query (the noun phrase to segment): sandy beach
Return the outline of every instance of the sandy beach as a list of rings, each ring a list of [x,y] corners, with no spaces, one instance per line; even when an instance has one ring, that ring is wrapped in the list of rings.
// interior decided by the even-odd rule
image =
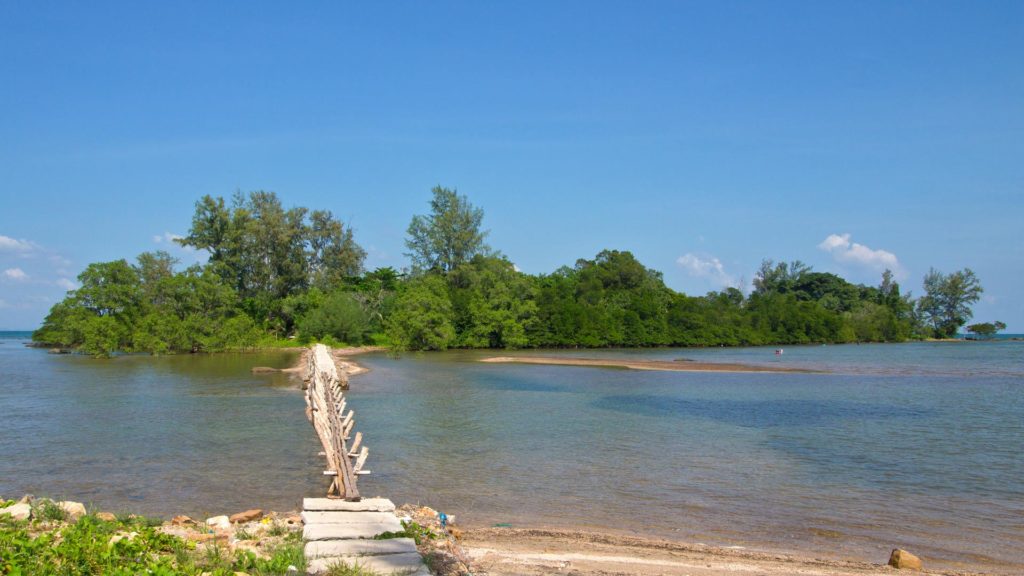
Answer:
[[[475,570],[493,576],[567,574],[582,576],[637,576],[657,574],[667,576],[733,576],[737,575],[868,576],[891,575],[900,571],[886,565],[887,558],[879,558],[877,563],[806,557],[777,553],[746,550],[591,532],[537,529],[483,528],[466,530],[459,545]],[[923,570],[910,573],[961,576],[979,574],[971,572],[929,570],[928,561],[925,557]]]
[[[526,356],[501,356],[481,359],[480,362],[493,363],[509,363],[596,367],[660,371],[757,373],[762,372],[805,373],[815,373],[816,371],[795,368],[766,366],[732,363],[718,363],[683,361],[664,361],[613,359],[574,358],[562,357]]]

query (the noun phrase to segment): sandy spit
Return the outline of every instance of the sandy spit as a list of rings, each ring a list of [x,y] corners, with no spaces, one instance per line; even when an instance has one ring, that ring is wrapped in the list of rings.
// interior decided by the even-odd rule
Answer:
[[[618,368],[641,370],[700,372],[772,372],[795,373],[813,373],[817,371],[796,368],[752,365],[733,363],[685,362],[617,359],[601,359],[556,357],[514,356],[482,358],[480,362],[497,363],[511,363]]]

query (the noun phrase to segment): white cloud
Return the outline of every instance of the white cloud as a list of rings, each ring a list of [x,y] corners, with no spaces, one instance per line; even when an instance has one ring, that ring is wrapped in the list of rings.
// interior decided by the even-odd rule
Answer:
[[[6,278],[17,281],[23,281],[28,279],[28,275],[24,271],[19,268],[11,268],[4,270],[3,274]]]
[[[78,288],[78,286],[75,282],[70,280],[66,278],[60,278],[54,283],[58,286],[67,290],[74,290]]]
[[[195,248],[191,246],[183,246],[177,243],[176,241],[184,238],[184,236],[170,232],[166,232],[161,235],[154,235],[152,238],[153,242],[157,244],[169,244],[168,249],[172,248],[183,252],[190,253],[194,252]]]
[[[702,258],[691,253],[688,253],[680,257],[676,261],[690,276],[707,279],[716,284],[725,287],[737,287],[739,283],[734,277],[726,272],[722,263],[718,258],[714,257]]]
[[[32,251],[36,248],[35,244],[29,241],[15,239],[4,235],[0,235],[0,252],[27,253]]]
[[[903,270],[895,254],[881,249],[872,249],[865,245],[853,242],[849,233],[843,234],[831,234],[819,244],[818,248],[831,254],[836,261],[843,264],[851,264],[881,272],[886,269],[892,270],[898,277],[903,275]]]
[[[183,236],[168,232],[163,233],[165,234],[159,235],[154,235],[152,240],[156,243],[162,243],[175,244],[175,241],[184,238]]]

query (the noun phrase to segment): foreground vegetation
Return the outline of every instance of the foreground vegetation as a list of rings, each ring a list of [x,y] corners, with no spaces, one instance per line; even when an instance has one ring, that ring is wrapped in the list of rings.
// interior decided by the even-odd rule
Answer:
[[[247,551],[230,552],[220,546],[208,546],[198,549],[195,543],[158,531],[159,522],[136,516],[119,517],[114,520],[102,520],[90,514],[71,522],[64,522],[59,510],[43,513],[32,520],[15,520],[6,515],[0,515],[0,575],[41,575],[101,574],[112,576],[143,574],[162,576],[185,574],[189,575],[230,576],[242,572],[255,576],[285,575],[291,565],[304,572],[303,545],[300,532],[294,532],[265,559]]]
[[[971,318],[971,308],[983,290],[970,268],[947,274],[932,269],[924,280],[925,295],[915,301],[886,270],[878,286],[855,285],[834,274],[818,272],[800,262],[763,261],[749,294],[733,287],[694,297],[667,288],[660,272],[647,268],[628,251],[608,250],[548,274],[532,275],[520,272],[505,256],[484,244],[483,211],[452,190],[434,188],[429,214],[413,216],[406,241],[412,268],[402,273],[390,268],[364,271],[365,253],[345,227],[328,212],[284,207],[274,193],[237,194],[231,203],[207,196],[198,201],[189,234],[178,243],[208,253],[208,263],[177,270],[177,261],[165,252],[145,252],[133,263],[123,260],[90,264],[78,278],[81,286],[52,308],[34,341],[102,356],[118,351],[158,353],[218,351],[314,340],[353,344],[390,344],[394,349],[433,350],[452,348],[700,346],[903,341],[910,338],[951,337]]]

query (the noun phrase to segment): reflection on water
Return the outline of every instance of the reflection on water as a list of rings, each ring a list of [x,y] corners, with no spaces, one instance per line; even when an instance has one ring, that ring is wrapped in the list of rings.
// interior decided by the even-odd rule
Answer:
[[[882,562],[895,545],[924,555],[931,565],[1009,573],[1024,572],[1024,393],[1024,344],[925,344],[788,348],[780,359],[771,348],[557,352],[568,355],[765,363],[831,370],[828,374],[651,372],[551,366],[477,363],[485,354],[471,352],[360,358],[373,371],[354,380],[349,400],[370,450],[372,475],[360,479],[361,493],[439,507],[473,526],[501,522],[621,531],[717,544],[790,549]],[[316,440],[303,415],[302,395],[281,376],[251,376],[251,365],[288,365],[287,355],[134,357],[103,361],[49,355],[6,343],[0,349],[0,495],[30,492],[82,498],[116,510],[129,508],[155,514],[229,512],[252,506],[287,509],[325,488]]]

